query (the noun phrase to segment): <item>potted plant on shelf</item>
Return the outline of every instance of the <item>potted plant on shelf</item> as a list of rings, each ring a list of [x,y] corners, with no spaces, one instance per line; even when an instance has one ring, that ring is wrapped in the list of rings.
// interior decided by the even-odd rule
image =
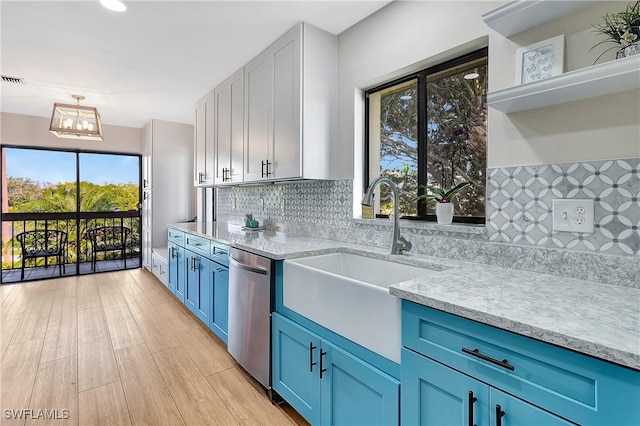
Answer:
[[[616,58],[620,58],[633,55],[640,54],[640,0],[628,4],[626,8],[623,12],[604,15],[604,24],[598,24],[594,25],[595,30],[598,34],[602,34],[607,37],[595,45],[592,49],[604,43],[614,43],[615,45],[606,50],[598,57],[594,63],[598,61],[605,53],[612,49],[617,49]]]
[[[447,190],[433,186],[426,185],[426,188],[431,192],[414,198],[414,201],[423,199],[427,201],[437,201],[436,208],[437,223],[439,224],[448,225],[452,223],[453,215],[453,205],[452,201],[459,193],[463,189],[471,183],[464,181]]]

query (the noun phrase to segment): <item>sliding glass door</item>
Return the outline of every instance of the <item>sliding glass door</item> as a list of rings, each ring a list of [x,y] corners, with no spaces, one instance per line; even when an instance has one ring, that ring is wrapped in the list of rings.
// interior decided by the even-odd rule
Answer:
[[[140,171],[141,159],[139,155],[37,149],[4,146],[2,153],[2,283],[139,267],[141,254],[140,239]]]

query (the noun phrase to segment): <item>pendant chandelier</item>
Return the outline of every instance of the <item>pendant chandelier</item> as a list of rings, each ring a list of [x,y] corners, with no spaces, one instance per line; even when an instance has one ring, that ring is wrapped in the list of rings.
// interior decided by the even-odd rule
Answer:
[[[49,131],[58,137],[63,138],[103,141],[100,116],[96,108],[80,105],[80,101],[86,98],[80,95],[70,95],[77,101],[76,105],[70,104],[54,103],[50,127]]]

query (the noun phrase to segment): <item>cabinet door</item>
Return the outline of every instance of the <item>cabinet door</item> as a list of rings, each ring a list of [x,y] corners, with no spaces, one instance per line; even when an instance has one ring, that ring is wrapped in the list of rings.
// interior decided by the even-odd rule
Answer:
[[[175,294],[178,299],[183,303],[185,303],[185,299],[187,276],[187,272],[189,267],[189,263],[184,248],[178,246],[176,248],[176,252],[178,259],[177,266],[182,269],[177,271],[179,272],[177,277],[175,289]]]
[[[175,295],[179,280],[180,281],[184,279],[181,277],[184,273],[184,259],[180,256],[183,256],[182,249],[177,245],[172,243],[168,243],[168,264],[169,274],[168,283],[168,287]]]
[[[208,259],[198,256],[198,263],[197,261],[198,276],[197,295],[194,297],[196,301],[194,308],[194,312],[199,319],[206,325],[208,325],[210,320],[212,307],[211,299],[212,285],[212,262]]]
[[[151,229],[143,227],[141,233],[142,259],[142,263],[144,267],[148,270],[152,270],[152,256]]]
[[[308,421],[315,425],[320,424],[320,385],[319,381],[320,355],[320,340],[317,336],[289,320],[274,312],[272,319],[272,327],[273,339],[272,343],[273,353],[272,365],[273,369],[273,388],[299,413]]]
[[[574,423],[565,420],[555,415],[494,388],[490,388],[490,425],[515,426],[536,426],[543,425],[547,426],[562,425],[573,425]]]
[[[488,409],[489,395],[489,387],[476,380],[410,350],[403,348],[401,363],[402,367],[401,378],[402,385],[401,400],[401,419],[403,425],[468,425],[472,424],[485,425],[489,417]]]
[[[212,185],[214,182],[213,170],[214,164],[214,134],[213,130],[214,116],[214,99],[213,92],[211,92],[196,104],[194,132],[194,185],[199,186]]]
[[[205,122],[206,115],[205,104],[205,99],[201,99],[196,105],[194,129],[194,185],[198,186],[205,184],[206,174],[206,168],[205,164],[206,158],[206,144],[205,131],[206,127]]]
[[[273,138],[270,148],[270,156],[273,164],[270,178],[279,179],[301,177],[301,135],[302,121],[301,70],[302,66],[301,57],[301,27],[298,26],[276,42],[270,51],[273,57]]]
[[[215,158],[216,154],[215,147],[215,119],[216,109],[214,92],[212,91],[205,99],[205,133],[204,156],[204,185],[211,185],[215,183]]]
[[[244,170],[244,181],[255,181],[267,178],[266,163],[269,159],[268,147],[273,139],[271,131],[273,92],[273,56],[267,51],[257,57],[245,66],[245,90],[244,115],[245,121]]]
[[[243,119],[244,111],[244,70],[242,68],[214,90],[215,106],[215,121],[214,125],[215,143],[215,184],[242,182],[243,178],[244,123]]]
[[[320,381],[322,406],[321,423],[328,425],[397,425],[400,419],[399,404],[400,383],[391,377],[351,354],[322,339],[321,344],[321,358],[320,367],[326,369]]]
[[[198,295],[199,295],[200,273],[200,256],[197,255],[188,250],[185,250],[185,256],[186,262],[185,266],[186,270],[185,274],[184,297],[184,303],[193,313],[197,315],[197,308],[199,304]]]
[[[216,149],[215,164],[215,183],[218,184],[226,183],[228,170],[231,163],[231,87],[225,82],[220,87],[216,88],[214,93],[215,107],[215,111],[214,136]]]
[[[211,262],[211,271],[210,275],[212,279],[211,292],[210,300],[212,304],[212,308],[208,323],[211,330],[227,344],[228,328],[228,304],[229,282],[229,272],[228,267],[219,264],[215,262]]]
[[[231,86],[231,115],[230,119],[231,137],[231,160],[229,177],[233,183],[243,182],[244,176],[244,171],[243,167],[244,161],[244,69],[238,72],[232,77]]]

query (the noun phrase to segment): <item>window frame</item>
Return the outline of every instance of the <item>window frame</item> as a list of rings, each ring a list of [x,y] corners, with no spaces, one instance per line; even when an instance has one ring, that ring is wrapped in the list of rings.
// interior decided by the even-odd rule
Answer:
[[[427,92],[426,88],[428,76],[440,73],[464,65],[473,61],[485,58],[488,66],[488,46],[404,76],[369,89],[364,92],[365,103],[364,108],[364,138],[363,179],[364,187],[362,191],[366,191],[370,180],[369,166],[370,146],[370,107],[369,100],[371,94],[396,86],[411,80],[417,80],[417,96],[418,100],[417,117],[417,135],[418,195],[424,194],[424,185],[426,185],[426,175],[421,165],[426,164],[427,138]],[[426,214],[427,208],[425,200],[419,200],[417,208],[419,213],[415,216],[402,216],[401,219],[436,222],[436,214]],[[484,216],[454,216],[453,221],[459,223],[486,224],[486,212]],[[376,214],[376,217],[388,217],[388,215]]]

